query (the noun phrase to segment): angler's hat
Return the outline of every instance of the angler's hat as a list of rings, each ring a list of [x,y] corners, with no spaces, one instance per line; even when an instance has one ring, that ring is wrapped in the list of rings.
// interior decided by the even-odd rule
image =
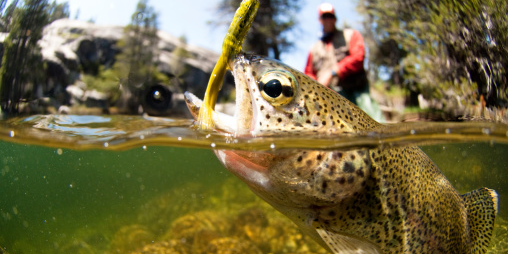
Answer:
[[[336,17],[335,15],[335,11],[333,5],[329,3],[323,3],[319,5],[318,9],[319,17],[321,17],[325,14],[330,14]]]

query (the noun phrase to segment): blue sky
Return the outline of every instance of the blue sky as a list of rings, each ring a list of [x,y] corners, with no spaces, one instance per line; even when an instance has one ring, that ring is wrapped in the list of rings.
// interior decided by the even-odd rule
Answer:
[[[190,0],[186,1],[176,0],[149,0],[148,4],[154,7],[159,15],[159,29],[178,37],[184,35],[187,39],[188,44],[194,44],[220,53],[223,39],[227,28],[216,28],[206,23],[217,18],[215,8],[221,0]],[[318,21],[317,6],[323,2],[330,2],[335,6],[339,27],[345,22],[357,29],[361,29],[361,23],[362,19],[355,10],[356,0],[331,0],[327,1],[319,0],[303,0],[304,4],[299,15],[300,19],[299,31],[297,35],[296,46],[293,51],[282,55],[282,60],[297,69],[303,70],[309,49],[318,37],[321,27]],[[135,9],[138,0],[57,0],[57,2],[68,2],[71,9],[71,18],[74,18],[79,8],[79,15],[78,19],[86,21],[92,19],[98,24],[117,25],[126,25],[130,22],[130,18]]]

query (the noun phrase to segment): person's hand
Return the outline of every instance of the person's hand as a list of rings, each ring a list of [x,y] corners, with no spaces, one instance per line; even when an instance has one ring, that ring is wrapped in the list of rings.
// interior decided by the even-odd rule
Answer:
[[[331,71],[329,72],[324,74],[319,77],[318,80],[319,83],[327,87],[329,87],[331,81],[333,76],[332,77],[332,73]]]

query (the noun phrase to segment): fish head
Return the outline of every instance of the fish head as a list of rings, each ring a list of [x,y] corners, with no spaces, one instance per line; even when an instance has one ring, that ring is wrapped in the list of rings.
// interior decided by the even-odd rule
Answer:
[[[343,97],[300,72],[279,61],[254,55],[240,54],[228,64],[235,78],[236,94],[236,107],[233,121],[223,121],[233,124],[223,130],[238,136],[263,136],[291,134],[314,133],[314,134],[347,133],[355,132],[364,129],[372,128],[378,124],[352,103]]]

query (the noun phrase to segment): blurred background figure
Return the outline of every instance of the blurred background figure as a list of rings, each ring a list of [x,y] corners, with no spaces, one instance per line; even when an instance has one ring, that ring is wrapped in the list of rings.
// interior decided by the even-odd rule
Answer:
[[[320,83],[336,91],[357,105],[377,121],[384,121],[384,118],[376,102],[371,99],[369,92],[369,83],[364,66],[365,51],[363,38],[358,31],[351,29],[340,30],[336,28],[337,19],[333,5],[329,3],[322,3],[318,8],[319,20],[322,26],[322,37],[312,47],[309,53],[304,73],[316,80]]]

